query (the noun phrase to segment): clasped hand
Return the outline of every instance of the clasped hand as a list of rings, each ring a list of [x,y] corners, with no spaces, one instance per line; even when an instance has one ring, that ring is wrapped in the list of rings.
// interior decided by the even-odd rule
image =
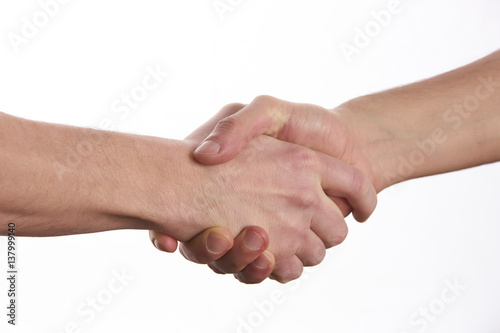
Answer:
[[[365,221],[372,213],[376,205],[376,193],[369,178],[369,168],[363,172],[349,164],[365,166],[362,159],[344,161],[348,141],[343,136],[334,113],[318,106],[290,103],[266,96],[260,96],[248,105],[230,104],[185,139],[185,143],[193,147],[194,157],[203,164],[193,162],[193,177],[200,177],[202,184],[190,192],[192,203],[186,210],[201,232],[194,237],[181,243],[180,251],[188,260],[209,265],[216,273],[232,273],[243,283],[258,283],[269,277],[283,283],[298,278],[304,267],[320,264],[325,255],[325,250],[341,243],[347,235],[347,226],[344,219],[351,211],[358,221]],[[177,247],[177,239],[159,231],[150,231],[150,238],[158,249],[173,253]]]

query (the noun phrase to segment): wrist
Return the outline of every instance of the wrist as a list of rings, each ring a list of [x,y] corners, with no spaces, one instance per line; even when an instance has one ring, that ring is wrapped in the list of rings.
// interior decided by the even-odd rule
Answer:
[[[426,96],[419,96],[420,103],[408,103],[407,101],[415,99],[415,91],[420,91],[415,84],[379,93],[360,97],[339,106],[339,112],[345,117],[350,117],[349,123],[355,125],[352,134],[359,150],[366,156],[372,172],[370,176],[377,191],[406,180],[453,171],[499,160],[498,148],[500,144],[496,134],[500,120],[498,115],[493,112],[487,117],[476,119],[471,116],[457,127],[457,122],[450,121],[452,116],[457,117],[453,108],[458,108],[465,97],[450,105],[449,98],[431,98]],[[475,89],[469,87],[460,92],[464,97]]]
[[[497,52],[471,64],[429,79],[379,93],[361,97],[347,103],[354,110],[352,115],[361,115],[360,119],[369,119],[382,137],[368,127],[360,135],[360,145],[365,148],[380,140],[378,147],[383,149],[374,149],[370,153],[374,167],[374,174],[384,179],[382,186],[386,187],[398,182],[419,177],[454,171],[500,160],[500,142],[498,134],[500,119],[498,108],[500,97],[497,90],[500,85],[500,74],[498,70],[500,62],[500,53]]]
[[[116,170],[110,180],[109,188],[115,187],[114,195],[109,196],[111,200],[109,207],[113,207],[109,212],[114,215],[119,216],[135,221],[132,229],[150,229],[166,233],[180,241],[188,240],[209,226],[200,216],[200,207],[203,196],[203,187],[206,183],[203,170],[192,158],[192,152],[195,147],[183,141],[141,136],[134,136],[131,152],[126,153],[131,144],[125,144],[124,150],[120,154],[131,155],[126,158],[128,164],[125,170]],[[116,193],[116,184],[120,184],[120,190]],[[122,198],[116,201],[115,197]]]
[[[406,150],[406,140],[401,140],[401,132],[398,122],[392,122],[388,115],[395,112],[380,103],[377,96],[369,95],[353,99],[337,107],[333,111],[346,131],[344,136],[349,138],[344,156],[345,161],[361,170],[371,181],[377,193],[390,186],[403,180],[398,177],[398,157],[401,152]]]

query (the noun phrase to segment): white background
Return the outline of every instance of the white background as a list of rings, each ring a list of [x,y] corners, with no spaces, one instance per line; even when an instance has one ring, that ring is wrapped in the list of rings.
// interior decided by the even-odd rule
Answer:
[[[465,64],[500,48],[500,2],[492,0],[401,1],[399,12],[349,63],[340,48],[341,42],[353,44],[356,28],[364,29],[374,19],[370,11],[385,9],[389,1],[311,1],[227,0],[233,7],[220,18],[211,1],[121,1],[73,0],[63,5],[50,21],[15,52],[8,33],[21,34],[25,16],[30,22],[41,9],[39,1],[2,1],[0,5],[0,110],[17,116],[72,125],[98,127],[101,120],[112,117],[115,130],[181,139],[224,105],[231,102],[249,102],[258,94],[269,94],[286,100],[314,103],[331,108],[352,97],[429,77]],[[284,286],[270,280],[256,286],[243,285],[230,276],[216,276],[208,268],[185,261],[180,254],[162,254],[151,246],[146,231],[125,231],[56,238],[19,240],[19,325],[13,329],[6,324],[7,280],[0,278],[0,331],[17,332],[239,332],[264,332],[420,332],[500,332],[500,187],[500,165],[495,164],[464,171],[407,182],[380,193],[377,212],[362,226],[349,218],[350,235],[344,244],[330,250],[327,259],[315,269],[308,270],[299,281]],[[149,65],[169,72],[168,78],[122,120],[112,112],[112,102],[141,82]],[[108,284],[113,281],[113,271],[125,271],[134,278],[118,293],[106,300]],[[93,317],[78,315],[77,310],[98,294],[109,303]],[[409,322],[413,313],[431,305],[441,312],[425,327]],[[447,292],[445,281],[456,281],[466,287],[455,300],[440,309],[441,292]],[[1,269],[5,273],[6,239],[0,237]],[[272,293],[283,293],[277,304],[270,305]]]

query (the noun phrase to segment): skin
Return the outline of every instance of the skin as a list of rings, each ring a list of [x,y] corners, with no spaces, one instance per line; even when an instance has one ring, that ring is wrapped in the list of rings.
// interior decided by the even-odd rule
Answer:
[[[263,255],[267,264],[273,265],[272,274],[279,281],[286,282],[299,276],[304,265],[316,265],[324,258],[326,248],[342,242],[348,231],[341,211],[327,195],[344,197],[362,217],[367,217],[373,211],[376,201],[375,191],[366,177],[360,172],[346,163],[322,153],[266,136],[262,136],[250,141],[237,157],[222,165],[204,166],[193,159],[192,153],[201,140],[196,140],[196,133],[183,141],[102,131],[30,121],[0,113],[0,234],[6,235],[9,222],[15,222],[17,236],[56,236],[124,229],[144,229],[163,233],[187,244],[194,244],[193,238],[205,229],[216,227],[223,228],[235,249],[246,247],[259,254],[248,254],[245,258],[254,262],[253,267],[262,266],[258,256]],[[242,270],[235,263],[221,264],[220,269],[233,271]],[[210,233],[202,241],[218,249],[218,242],[209,242]],[[197,253],[196,260],[206,260],[203,254]],[[274,256],[267,258],[266,247]]]
[[[212,165],[226,162],[237,156],[251,139],[260,135],[265,135],[304,146],[340,159],[362,171],[370,180],[378,193],[389,186],[410,179],[454,171],[493,162],[500,161],[500,137],[497,132],[500,127],[500,51],[496,51],[480,60],[465,66],[423,81],[354,99],[330,110],[315,105],[286,102],[269,96],[259,96],[252,103],[232,108],[234,112],[221,119],[195,152],[194,157],[202,163]],[[351,210],[350,204],[343,199],[332,197],[345,214]],[[156,239],[170,239],[168,235],[154,233]],[[193,244],[188,244],[192,253],[200,250]],[[252,273],[248,272],[244,278],[252,280]]]
[[[215,272],[221,274],[231,273],[241,282],[250,284],[259,283],[269,277],[281,282],[285,282],[273,274],[275,261],[274,256],[267,248],[268,235],[265,230],[256,226],[251,226],[252,230],[259,234],[262,240],[262,244],[260,248],[249,249],[244,242],[234,242],[233,238],[228,231],[222,228],[211,228],[204,231],[188,242],[181,242],[180,251],[188,260],[201,264],[207,264]],[[198,129],[185,139],[199,143],[210,133],[220,120],[234,114],[246,106],[237,102],[226,106]],[[155,231],[150,231],[149,235],[154,246],[161,251],[173,253],[177,248],[177,240],[167,234]],[[345,217],[353,210],[345,198],[329,196],[341,210]],[[360,210],[358,218],[362,221],[367,219],[370,214]],[[208,248],[216,241],[218,249],[224,249],[215,253]],[[372,208],[377,203],[373,201],[366,204]],[[208,242],[208,237],[213,237],[214,241]]]

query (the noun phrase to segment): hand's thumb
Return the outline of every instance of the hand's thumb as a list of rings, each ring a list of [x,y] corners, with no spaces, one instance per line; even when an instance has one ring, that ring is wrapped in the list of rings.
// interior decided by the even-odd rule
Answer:
[[[280,101],[270,97],[265,98],[257,98],[238,112],[219,121],[214,129],[195,151],[194,156],[198,161],[204,164],[218,164],[226,162],[236,157],[250,140],[262,134],[275,135],[279,130],[283,124],[277,123],[277,119],[282,119],[275,115],[283,110],[275,107]]]
[[[240,114],[236,114],[220,120],[214,129],[209,135],[194,152],[194,156],[200,163],[212,165],[224,163],[236,157],[250,140],[255,136],[259,135],[261,133],[253,133],[251,128],[245,127]]]
[[[206,164],[217,164],[226,162],[232,159],[239,154],[248,141],[262,134],[276,136],[284,123],[283,121],[277,121],[284,118],[282,106],[280,107],[282,101],[272,97],[265,96],[255,98],[252,102],[236,113],[219,121],[212,132],[194,152],[194,157],[200,162]]]

